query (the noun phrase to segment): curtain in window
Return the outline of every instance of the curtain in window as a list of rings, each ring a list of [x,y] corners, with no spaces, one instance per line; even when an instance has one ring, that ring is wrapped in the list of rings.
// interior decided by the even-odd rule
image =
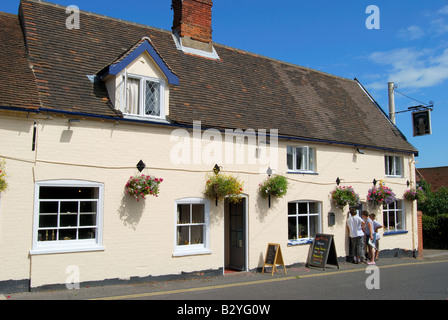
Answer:
[[[127,102],[125,112],[131,114],[139,114],[139,104],[140,96],[139,92],[140,84],[140,80],[131,78],[127,78],[127,89],[126,87],[127,93]]]

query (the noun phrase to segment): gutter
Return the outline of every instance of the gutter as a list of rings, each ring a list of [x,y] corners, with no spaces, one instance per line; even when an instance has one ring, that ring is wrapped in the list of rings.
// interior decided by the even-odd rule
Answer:
[[[143,120],[130,118],[116,117],[104,115],[93,114],[78,112],[67,111],[51,109],[47,108],[31,109],[0,106],[0,110],[5,110],[25,112],[30,113],[30,112],[38,114],[43,112],[61,114],[82,117],[87,117],[97,119],[135,123],[156,125],[189,129],[194,129],[198,127],[189,124],[173,123],[149,120]],[[324,139],[320,139],[299,137],[267,133],[262,136],[270,138],[274,136],[281,139],[312,142],[317,143],[322,143],[334,145],[339,145],[360,148],[407,154],[413,154],[418,157],[418,152],[399,150],[391,148],[379,147],[353,143],[328,140]],[[220,129],[212,128],[222,133],[231,128]],[[244,132],[244,135],[251,135],[251,132]],[[201,130],[212,129],[205,127],[201,127]],[[382,109],[376,104],[381,111]],[[259,136],[256,132],[255,136]]]

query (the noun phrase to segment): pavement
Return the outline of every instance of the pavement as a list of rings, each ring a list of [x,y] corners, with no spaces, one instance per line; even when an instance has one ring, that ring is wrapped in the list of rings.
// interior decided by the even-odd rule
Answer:
[[[286,268],[287,275],[281,265],[271,276],[271,269],[267,268],[264,273],[258,272],[242,272],[232,273],[222,276],[201,276],[184,280],[177,280],[124,284],[108,286],[82,287],[71,290],[49,291],[29,292],[9,294],[0,294],[0,300],[117,300],[147,298],[170,299],[170,295],[181,293],[192,292],[208,291],[226,288],[234,288],[259,284],[279,282],[299,278],[317,277],[337,273],[347,273],[365,270],[367,264],[355,264],[347,262],[339,262],[339,268],[328,264],[325,271],[321,268],[308,267],[303,264]],[[424,250],[422,258],[402,257],[396,257],[380,258],[377,264],[378,268],[384,267],[414,264],[437,261],[448,261],[448,250]]]

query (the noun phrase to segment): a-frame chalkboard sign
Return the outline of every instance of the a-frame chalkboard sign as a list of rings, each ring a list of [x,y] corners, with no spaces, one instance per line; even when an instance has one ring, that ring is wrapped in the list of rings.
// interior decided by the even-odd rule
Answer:
[[[287,272],[284,263],[284,261],[280,245],[278,244],[269,243],[267,249],[265,260],[262,271],[263,274],[266,266],[272,266],[272,270],[271,275],[273,276],[274,271],[278,271],[276,266],[279,265],[283,265],[284,270],[286,276]]]
[[[306,266],[309,267],[309,266],[320,267],[325,271],[327,264],[335,265],[339,270],[339,263],[338,263],[336,250],[334,242],[334,236],[326,234],[316,234],[312,246],[311,246]]]

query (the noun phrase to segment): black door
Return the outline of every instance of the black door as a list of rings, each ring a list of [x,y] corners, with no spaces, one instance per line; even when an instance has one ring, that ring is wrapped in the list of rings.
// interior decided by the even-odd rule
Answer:
[[[244,197],[239,203],[235,203],[229,202],[229,268],[236,270],[240,270],[242,271],[246,269],[245,263],[246,239],[246,227],[245,223],[246,219],[246,200]]]

